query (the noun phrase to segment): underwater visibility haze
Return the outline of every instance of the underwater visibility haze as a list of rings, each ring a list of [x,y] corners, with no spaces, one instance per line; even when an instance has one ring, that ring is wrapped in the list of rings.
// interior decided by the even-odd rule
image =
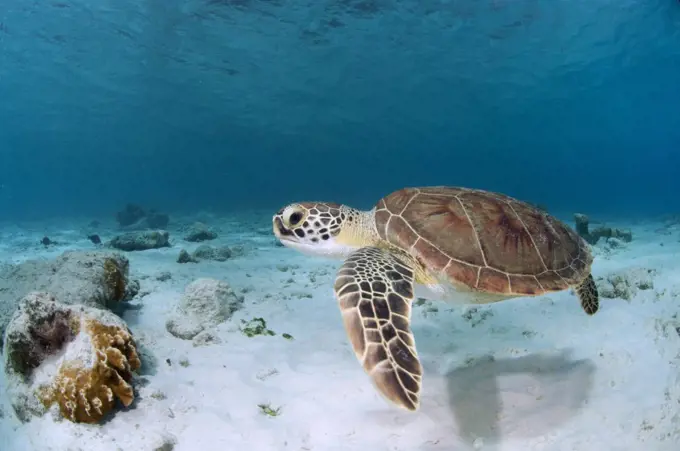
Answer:
[[[227,450],[384,451],[678,451],[680,444],[680,4],[675,0],[1,0],[0,11],[0,451],[223,451]]]

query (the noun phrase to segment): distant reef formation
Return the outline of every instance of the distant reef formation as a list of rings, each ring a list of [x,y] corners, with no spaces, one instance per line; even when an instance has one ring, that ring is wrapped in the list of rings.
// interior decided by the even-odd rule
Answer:
[[[137,204],[132,203],[128,203],[122,210],[116,213],[116,220],[121,228],[130,230],[151,228],[149,229],[163,229],[167,227],[170,221],[169,215],[164,213],[159,212],[153,209],[146,209]]]
[[[632,232],[628,230],[624,230],[605,226],[600,226],[591,230],[590,227],[590,220],[588,216],[584,214],[576,213],[574,216],[576,226],[576,230],[579,235],[592,245],[596,244],[601,238],[614,238],[619,239],[625,242],[632,242]]]

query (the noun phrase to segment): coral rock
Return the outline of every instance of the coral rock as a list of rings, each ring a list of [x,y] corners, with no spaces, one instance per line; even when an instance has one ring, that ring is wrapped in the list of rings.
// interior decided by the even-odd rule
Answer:
[[[130,405],[134,399],[134,393],[131,385],[132,371],[136,371],[141,365],[130,333],[118,326],[107,326],[93,320],[85,319],[83,323],[84,333],[91,343],[94,360],[90,366],[78,359],[64,361],[61,366],[52,386],[42,391],[42,399],[47,404],[57,401],[63,416],[75,422],[97,423],[107,413],[113,409],[116,397],[126,407]]]
[[[2,334],[20,299],[31,291],[43,291],[51,293],[62,302],[68,304],[80,304],[90,307],[98,307],[111,308],[135,296],[139,289],[139,282],[129,277],[129,260],[119,252],[103,251],[67,251],[53,261],[39,260],[30,260],[17,265],[10,265],[0,269],[0,334]]]
[[[177,262],[182,264],[187,263],[196,263],[199,261],[196,259],[185,250],[181,249],[177,259]]]
[[[583,214],[576,213],[574,216],[577,234],[585,239],[589,237],[589,217]]]
[[[169,233],[164,230],[151,230],[153,231],[133,232],[126,233],[115,237],[111,240],[110,245],[115,248],[125,251],[139,251],[166,247],[170,247],[169,240]]]
[[[218,237],[217,233],[206,225],[199,222],[195,222],[189,229],[187,233],[183,239],[190,242],[198,242],[216,239]]]
[[[598,279],[598,287],[600,294],[603,298],[621,298],[629,301],[637,295],[640,290],[650,290],[654,288],[654,277],[656,274],[656,270],[639,267],[634,267],[621,270],[611,273],[605,277]]]
[[[75,422],[97,423],[115,407],[116,398],[125,406],[129,406],[135,398],[131,384],[133,372],[139,369],[141,365],[132,336],[124,322],[114,314],[105,310],[62,304],[47,292],[33,292],[26,296],[21,302],[7,329],[4,343],[5,371],[8,377],[8,395],[17,415],[23,421],[28,421],[31,415],[41,415],[56,402],[63,417]]]
[[[224,246],[214,247],[207,245],[200,245],[194,252],[192,255],[193,258],[197,260],[210,260],[222,262],[228,260],[232,255],[232,251],[228,246]]]
[[[204,346],[212,344],[218,344],[222,343],[221,338],[211,331],[203,331],[197,335],[193,338],[192,343],[194,347]]]
[[[593,230],[589,230],[589,219],[587,215],[577,213],[574,216],[576,226],[576,230],[579,235],[592,245],[596,244],[600,238],[615,238],[620,239],[625,242],[632,242],[632,232],[628,230],[625,230],[602,226],[598,227]]]
[[[179,303],[166,323],[166,329],[176,337],[189,340],[196,336],[207,328],[214,326],[230,318],[235,311],[243,304],[243,297],[237,296],[229,285],[225,282],[207,278],[200,278],[188,285]]]

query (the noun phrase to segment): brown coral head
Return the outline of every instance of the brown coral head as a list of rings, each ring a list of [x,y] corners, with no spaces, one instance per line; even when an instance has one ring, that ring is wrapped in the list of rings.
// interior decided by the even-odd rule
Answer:
[[[98,357],[104,364],[117,370],[126,381],[131,380],[131,371],[137,371],[141,366],[141,362],[138,356],[132,335],[127,329],[115,326],[105,325],[93,320],[88,320],[86,324],[88,333],[91,337],[93,345],[98,354]]]
[[[74,422],[97,423],[114,408],[116,398],[127,408],[134,401],[134,391],[131,384],[132,372],[138,369],[141,365],[132,337],[127,328],[103,324],[97,321],[89,319],[84,322],[85,332],[89,335],[95,360],[91,367],[85,367],[81,361],[67,361],[62,364],[49,395],[42,398],[46,405],[57,402],[64,417]]]

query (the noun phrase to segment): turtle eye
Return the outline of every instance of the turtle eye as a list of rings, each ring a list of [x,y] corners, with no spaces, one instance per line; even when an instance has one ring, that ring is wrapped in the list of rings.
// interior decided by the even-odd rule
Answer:
[[[299,224],[302,219],[302,214],[299,212],[295,212],[291,214],[289,218],[289,224],[292,226]]]

